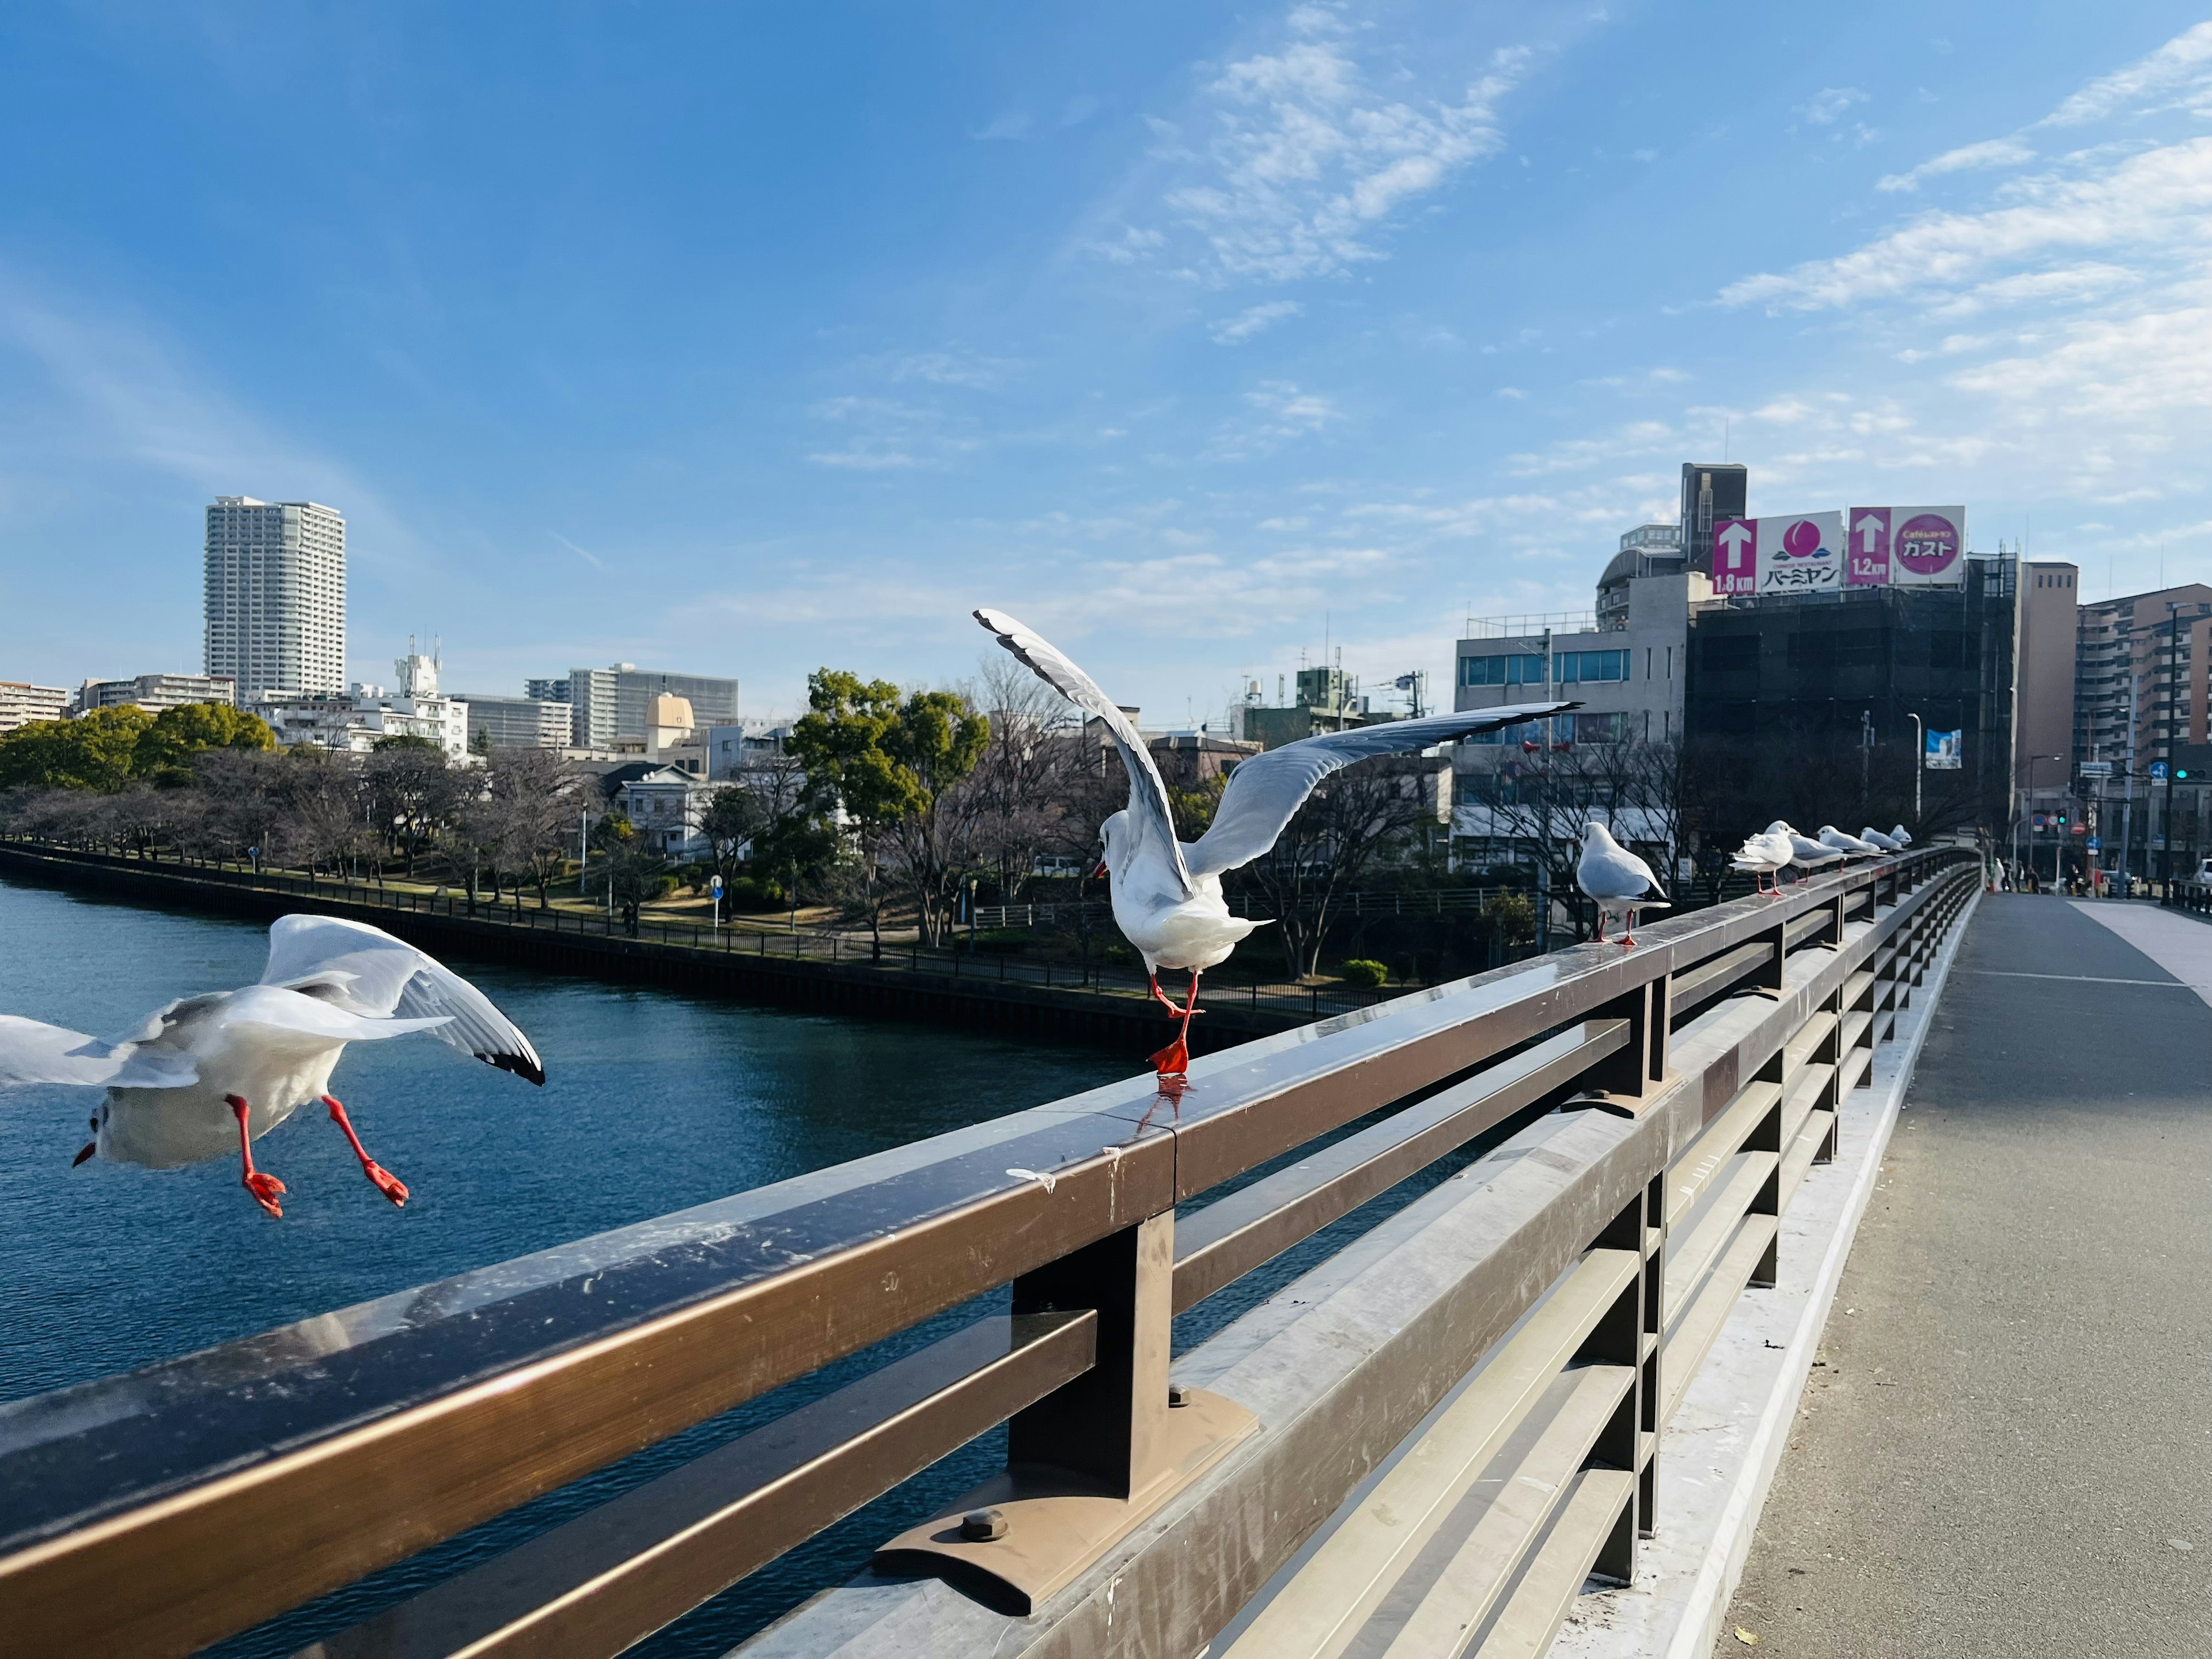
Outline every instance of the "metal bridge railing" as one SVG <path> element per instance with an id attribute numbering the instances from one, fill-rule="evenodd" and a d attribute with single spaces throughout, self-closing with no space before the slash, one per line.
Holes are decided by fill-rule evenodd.
<path id="1" fill-rule="evenodd" d="M 615 1654 L 999 1423 L 1008 1425 L 1008 1468 L 948 1515 L 888 1542 L 884 1561 L 964 1585 L 935 1615 L 976 1629 L 940 1650 L 1197 1653 L 1452 1389 L 1474 1378 L 1437 1423 L 1428 1503 L 1487 1472 L 1563 1473 L 1548 1498 L 1499 1521 L 1438 1620 L 1481 1613 L 1517 1639 L 1560 1615 L 1589 1571 L 1626 1578 L 1651 1510 L 1665 1423 L 1743 1286 L 1773 1281 L 1778 1215 L 1835 1137 L 1835 1113 L 1980 881 L 1972 854 L 1940 847 L 1644 928 L 1632 953 L 1593 945 L 1396 1000 L 1195 1061 L 1185 1091 L 1139 1079 L 126 1374 L 0 1407 L 0 1597 L 10 1644 L 29 1653 L 182 1654 L 260 1623 L 894 1335 L 1011 1285 L 1010 1305 L 316 1646 L 321 1656 Z M 1264 1341 L 1205 1389 L 1170 1383 L 1170 1320 L 1480 1134 L 1520 1132 L 1419 1202 L 1421 1234 L 1350 1310 L 1324 1297 L 1328 1339 L 1287 1364 Z M 1301 1621 L 1295 1580 L 1237 1651 L 1304 1652 L 1395 1584 L 1408 1550 L 1340 1532 L 1320 1553 Z M 1218 1188 L 1394 1104 L 1389 1115 L 1202 1206 Z M 805 1613 L 771 1636 L 804 1651 Z"/>

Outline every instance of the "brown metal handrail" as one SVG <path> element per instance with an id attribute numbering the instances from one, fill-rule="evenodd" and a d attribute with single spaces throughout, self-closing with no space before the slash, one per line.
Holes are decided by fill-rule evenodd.
<path id="1" fill-rule="evenodd" d="M 1699 1124 L 1745 1117 L 1754 1080 L 1814 1018 L 1798 1006 L 1814 993 L 1836 1008 L 1821 1038 L 1839 1053 L 1820 1085 L 1831 1102 L 1844 1083 L 1844 994 L 1869 1006 L 1848 1046 L 1869 1054 L 1879 1033 L 1874 987 L 1914 973 L 1978 879 L 1972 853 L 1938 847 L 1806 884 L 1778 902 L 1745 901 L 1648 927 L 1635 952 L 1583 945 L 1201 1059 L 1179 1099 L 1139 1079 L 116 1377 L 0 1407 L 0 1606 L 30 1650 L 180 1654 L 271 1617 L 1010 1282 L 1013 1316 L 971 1327 L 322 1646 L 327 1654 L 616 1652 L 988 1427 L 1009 1419 L 1018 1464 L 1067 1463 L 1109 1503 L 1157 1504 L 1170 1427 L 1165 1364 L 1167 1320 L 1421 1168 L 1516 1115 L 1570 1102 L 1631 1117 L 1692 1097 Z M 1395 1102 L 1400 1109 L 1357 1134 L 1182 1218 L 1176 1206 Z M 1680 1148 L 1662 1139 L 1630 1188 L 1655 1290 L 1668 1218 L 1644 1190 Z M 1669 1048 L 1720 1025 L 1750 992 L 1735 1044 L 1677 1068 Z M 1661 1422 L 1655 1327 L 1650 1376 L 1632 1396 L 1653 1437 Z M 1543 1249 L 1585 1250 L 1618 1219 Z M 1814 985 L 1795 964 L 1825 950 Z"/>

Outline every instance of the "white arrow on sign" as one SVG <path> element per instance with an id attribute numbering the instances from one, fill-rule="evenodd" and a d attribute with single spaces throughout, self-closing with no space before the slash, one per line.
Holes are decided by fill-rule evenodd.
<path id="1" fill-rule="evenodd" d="M 1853 528 L 1861 533 L 1863 551 L 1870 555 L 1876 550 L 1880 535 L 1887 529 L 1886 524 L 1876 515 L 1869 514 L 1857 520 Z"/>
<path id="2" fill-rule="evenodd" d="M 1721 545 L 1727 550 L 1733 563 L 1742 544 L 1753 540 L 1753 531 L 1745 524 L 1740 521 L 1730 524 L 1717 538 Z"/>

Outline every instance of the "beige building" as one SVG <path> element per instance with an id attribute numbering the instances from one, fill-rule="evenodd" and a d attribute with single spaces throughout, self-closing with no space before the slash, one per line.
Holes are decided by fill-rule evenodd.
<path id="1" fill-rule="evenodd" d="M 102 708 L 130 705 L 156 713 L 166 708 L 205 703 L 236 706 L 236 682 L 224 677 L 156 673 L 126 679 L 84 681 L 75 698 L 76 713 L 83 714 Z"/>
<path id="2" fill-rule="evenodd" d="M 206 509 L 204 580 L 205 674 L 231 679 L 245 697 L 275 692 L 336 695 L 344 690 L 346 642 L 345 520 L 335 509 L 311 502 L 267 503 L 248 496 L 221 496 Z"/>
<path id="3" fill-rule="evenodd" d="M 70 696 L 67 690 L 23 682 L 0 681 L 0 732 L 11 731 L 26 724 L 64 719 L 69 712 Z"/>
<path id="4" fill-rule="evenodd" d="M 2014 722 L 2013 786 L 2031 812 L 2059 805 L 2072 789 L 2076 754 L 2075 697 L 2081 641 L 2077 566 L 2064 562 L 2024 562 L 2020 565 Z"/>

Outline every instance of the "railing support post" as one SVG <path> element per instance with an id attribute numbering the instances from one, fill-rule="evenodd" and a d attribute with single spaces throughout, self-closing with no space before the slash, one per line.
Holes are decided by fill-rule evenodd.
<path id="1" fill-rule="evenodd" d="M 1075 1469 L 1121 1498 L 1134 1497 L 1164 1474 L 1173 1278 L 1173 1216 L 1171 1211 L 1144 1220 L 1014 1281 L 1013 1314 L 1096 1310 L 1098 1318 L 1097 1358 L 1092 1370 L 1018 1414 L 1009 1422 L 1009 1464 L 1041 1464 Z"/>

